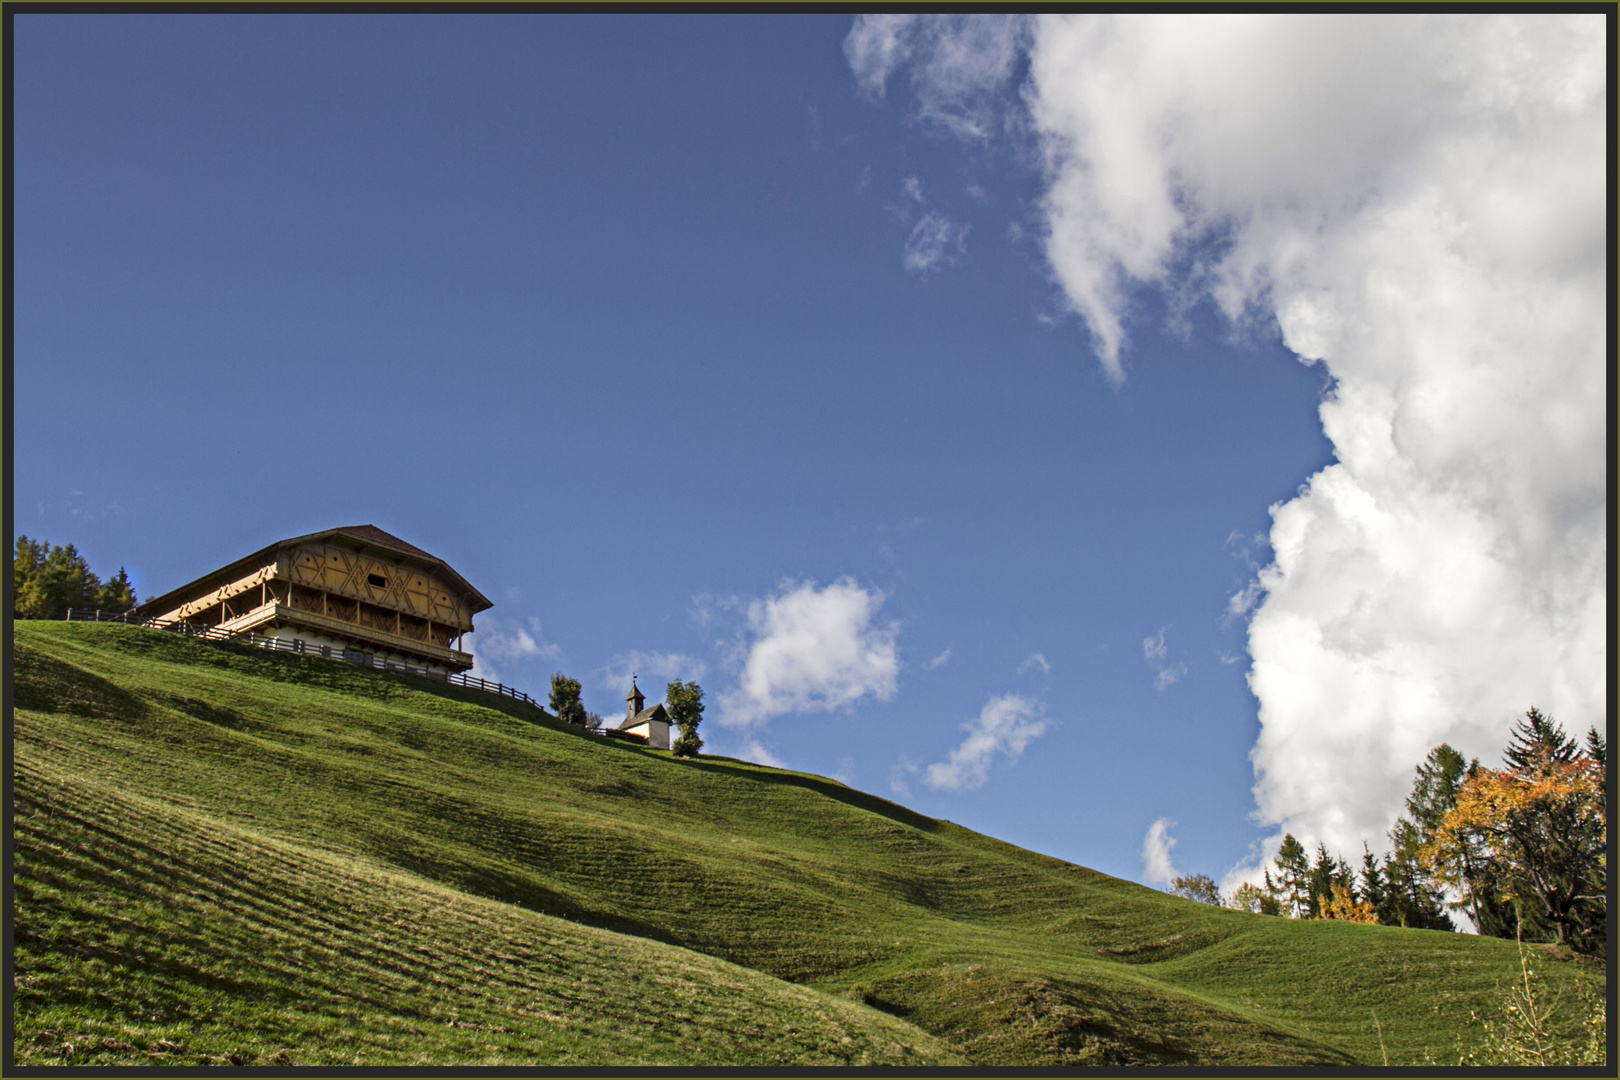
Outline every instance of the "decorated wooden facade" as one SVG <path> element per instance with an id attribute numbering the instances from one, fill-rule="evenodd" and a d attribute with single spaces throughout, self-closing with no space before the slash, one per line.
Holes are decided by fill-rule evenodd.
<path id="1" fill-rule="evenodd" d="M 465 671 L 473 666 L 473 657 L 460 649 L 463 635 L 474 631 L 473 616 L 493 604 L 442 560 L 374 526 L 366 525 L 334 529 L 281 541 L 140 605 L 136 613 L 163 622 L 183 621 L 233 631 L 296 639 L 327 652 L 353 649 L 445 672 Z"/>

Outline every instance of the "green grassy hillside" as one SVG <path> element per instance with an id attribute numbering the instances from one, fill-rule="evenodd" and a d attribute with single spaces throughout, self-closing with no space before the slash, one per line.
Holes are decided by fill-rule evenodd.
<path id="1" fill-rule="evenodd" d="M 305 657 L 228 649 L 116 624 L 17 623 L 15 637 L 14 844 L 15 1016 L 18 1063 L 699 1064 L 1380 1064 L 1376 1013 L 1391 1062 L 1453 1061 L 1470 1012 L 1493 1013 L 1518 962 L 1513 942 L 1372 926 L 1291 921 L 1212 909 L 1011 846 L 825 779 L 717 758 L 681 763 L 658 751 L 587 737 L 493 696 Z M 1539 969 L 1568 995 L 1599 984 L 1598 974 L 1576 962 L 1539 957 Z"/>

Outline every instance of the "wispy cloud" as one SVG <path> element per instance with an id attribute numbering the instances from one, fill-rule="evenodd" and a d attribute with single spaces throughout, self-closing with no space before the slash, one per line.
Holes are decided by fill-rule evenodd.
<path id="1" fill-rule="evenodd" d="M 958 264 L 965 255 L 965 239 L 970 227 L 965 224 L 955 224 L 941 214 L 931 211 L 917 221 L 906 243 L 903 255 L 903 264 L 909 272 L 925 273 L 945 266 Z"/>
<path id="2" fill-rule="evenodd" d="M 1050 673 L 1050 665 L 1043 653 L 1034 653 L 1024 660 L 1017 669 L 1017 673 L 1021 675 L 1033 670 L 1038 670 L 1044 673 Z"/>
<path id="3" fill-rule="evenodd" d="M 935 790 L 974 790 L 984 786 L 993 759 L 999 755 L 1010 763 L 1016 761 L 1030 742 L 1044 733 L 1049 725 L 1041 716 L 1044 710 L 1038 702 L 1018 695 L 1008 694 L 991 698 L 977 718 L 961 725 L 968 736 L 951 752 L 947 761 L 929 765 L 924 772 L 924 781 Z"/>
<path id="4" fill-rule="evenodd" d="M 966 140 L 982 140 L 995 130 L 997 106 L 992 93 L 1012 78 L 1028 25 L 1020 16 L 980 15 L 921 16 L 902 14 L 859 15 L 844 43 L 846 57 L 862 90 L 875 97 L 883 97 L 889 77 L 903 65 L 910 65 L 919 118 Z"/>
<path id="5" fill-rule="evenodd" d="M 1164 639 L 1166 629 L 1161 629 L 1158 634 L 1143 639 L 1143 653 L 1146 660 L 1151 661 L 1164 659 L 1167 655 L 1167 650 Z"/>
<path id="6" fill-rule="evenodd" d="M 701 681 L 707 672 L 706 665 L 699 659 L 678 652 L 647 651 L 633 650 L 617 655 L 597 671 L 600 684 L 608 695 L 620 698 L 629 692 L 632 676 L 637 676 L 642 690 L 650 700 L 659 700 L 668 681 Z"/>
<path id="7" fill-rule="evenodd" d="M 820 589 L 812 582 L 783 581 L 777 593 L 747 605 L 747 631 L 739 648 L 741 672 L 738 685 L 721 696 L 718 722 L 730 726 L 748 726 L 784 714 L 844 710 L 867 696 L 886 701 L 896 692 L 899 667 L 896 643 L 899 624 L 875 622 L 884 597 L 879 590 L 862 588 L 853 578 L 844 577 Z"/>
<path id="8" fill-rule="evenodd" d="M 1162 817 L 1152 823 L 1145 836 L 1141 852 L 1143 871 L 1143 882 L 1152 885 L 1168 886 L 1178 874 L 1172 863 L 1171 852 L 1177 842 L 1167 831 L 1176 823 L 1170 819 Z"/>
<path id="9" fill-rule="evenodd" d="M 474 643 L 477 655 L 499 661 L 521 661 L 559 658 L 563 653 L 556 643 L 546 642 L 539 618 L 530 617 L 525 624 L 501 620 L 484 614 L 480 619 L 480 629 L 467 640 Z"/>
<path id="10" fill-rule="evenodd" d="M 930 670 L 938 668 L 948 662 L 952 654 L 952 649 L 948 647 L 940 653 L 929 660 L 927 666 Z"/>
<path id="11" fill-rule="evenodd" d="M 923 195 L 919 178 L 913 176 L 904 178 L 902 185 L 903 194 L 918 203 L 926 202 Z"/>
<path id="12" fill-rule="evenodd" d="M 1187 666 L 1183 662 L 1169 663 L 1168 658 L 1168 648 L 1165 641 L 1166 628 L 1162 628 L 1157 634 L 1143 639 L 1143 649 L 1144 659 L 1156 669 L 1155 684 L 1156 690 L 1162 691 L 1180 680 L 1187 672 Z"/>
<path id="13" fill-rule="evenodd" d="M 908 778 L 919 771 L 919 766 L 907 755 L 902 753 L 890 771 L 888 779 L 890 792 L 897 797 L 907 799 L 911 798 L 912 792 L 909 785 Z"/>
<path id="14" fill-rule="evenodd" d="M 743 760 L 775 768 L 784 769 L 789 767 L 786 763 L 767 748 L 756 738 L 749 738 L 738 751 L 735 755 Z"/>

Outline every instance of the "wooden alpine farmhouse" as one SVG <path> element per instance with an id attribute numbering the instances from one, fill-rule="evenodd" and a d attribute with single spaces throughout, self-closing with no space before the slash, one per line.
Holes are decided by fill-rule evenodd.
<path id="1" fill-rule="evenodd" d="M 304 647 L 327 653 L 355 650 L 447 674 L 470 670 L 475 658 L 460 649 L 462 635 L 473 632 L 473 615 L 494 605 L 442 560 L 374 526 L 364 525 L 338 528 L 279 541 L 136 607 L 136 615 L 163 623 L 181 622 L 304 642 Z"/>

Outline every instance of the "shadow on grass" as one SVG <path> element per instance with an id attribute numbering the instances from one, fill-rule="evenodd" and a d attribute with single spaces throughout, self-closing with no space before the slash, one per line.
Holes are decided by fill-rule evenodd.
<path id="1" fill-rule="evenodd" d="M 738 776 L 759 783 L 798 787 L 862 810 L 870 812 L 930 834 L 941 830 L 942 823 L 885 799 L 847 787 L 834 781 L 808 775 L 771 769 L 726 758 L 707 757 L 692 759 L 679 759 L 678 763 L 686 767 Z"/>
<path id="2" fill-rule="evenodd" d="M 13 660 L 14 707 L 48 713 L 65 713 L 99 719 L 120 720 L 141 720 L 148 714 L 146 704 L 139 697 L 99 676 L 30 648 L 19 646 L 14 647 Z"/>

